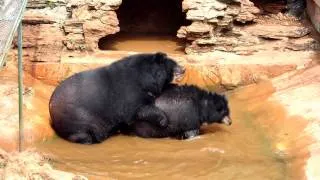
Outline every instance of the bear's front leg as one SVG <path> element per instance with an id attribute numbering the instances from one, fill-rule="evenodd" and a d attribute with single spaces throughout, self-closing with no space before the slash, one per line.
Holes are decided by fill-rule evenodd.
<path id="1" fill-rule="evenodd" d="M 168 125 L 168 120 L 166 114 L 160 109 L 153 105 L 147 105 L 140 108 L 139 109 L 136 115 L 136 120 L 141 121 L 146 121 L 156 126 L 163 127 L 167 127 Z"/>

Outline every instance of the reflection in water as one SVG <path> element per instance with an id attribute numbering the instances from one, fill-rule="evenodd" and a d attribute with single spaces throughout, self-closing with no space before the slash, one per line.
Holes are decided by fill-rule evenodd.
<path id="1" fill-rule="evenodd" d="M 100 39 L 99 44 L 99 48 L 102 50 L 115 50 L 126 51 L 145 52 L 149 52 L 160 51 L 168 53 L 177 54 L 184 54 L 184 42 L 180 40 L 176 37 L 171 35 L 151 34 L 146 34 L 140 33 L 142 34 L 134 33 L 136 34 L 122 33 L 116 33 L 118 34 L 108 36 Z"/>
<path id="2" fill-rule="evenodd" d="M 268 83 L 263 83 L 251 86 L 237 90 L 228 94 L 230 100 L 231 114 L 234 123 L 229 127 L 221 125 L 206 126 L 202 130 L 202 135 L 196 139 L 182 141 L 173 139 L 147 139 L 118 135 L 109 139 L 101 144 L 89 146 L 69 143 L 58 138 L 39 145 L 38 150 L 53 155 L 53 161 L 56 168 L 80 173 L 92 179 L 104 179 L 108 177 L 112 179 L 157 179 L 161 178 L 174 179 L 244 179 L 248 180 L 273 179 L 277 180 L 292 179 L 304 179 L 303 172 L 303 166 L 308 153 L 305 147 L 310 141 L 302 132 L 305 125 L 303 120 L 297 117 L 287 117 L 283 108 L 278 103 L 267 101 L 274 88 Z"/>

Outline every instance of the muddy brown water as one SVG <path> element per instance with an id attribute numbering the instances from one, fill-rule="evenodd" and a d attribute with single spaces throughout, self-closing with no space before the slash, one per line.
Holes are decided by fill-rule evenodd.
<path id="1" fill-rule="evenodd" d="M 242 179 L 251 180 L 264 179 L 268 180 L 305 179 L 303 167 L 309 155 L 306 147 L 312 141 L 302 132 L 306 125 L 304 120 L 299 117 L 288 117 L 282 105 L 267 99 L 274 90 L 269 82 L 264 82 L 237 90 L 228 94 L 232 114 L 233 124 L 229 127 L 221 125 L 212 125 L 204 127 L 200 136 L 190 140 L 177 140 L 168 138 L 160 139 L 146 139 L 121 135 L 117 135 L 98 145 L 80 145 L 67 142 L 57 137 L 44 143 L 37 145 L 38 150 L 49 155 L 55 168 L 82 174 L 92 179 L 159 179 L 163 178 L 170 179 Z"/>
<path id="2" fill-rule="evenodd" d="M 102 50 L 118 50 L 123 51 L 146 52 L 152 52 L 159 51 L 174 54 L 184 54 L 185 43 L 173 35 L 159 34 L 145 34 L 133 33 L 135 34 L 129 33 L 117 33 L 117 34 L 103 38 L 99 43 L 99 48 Z"/>

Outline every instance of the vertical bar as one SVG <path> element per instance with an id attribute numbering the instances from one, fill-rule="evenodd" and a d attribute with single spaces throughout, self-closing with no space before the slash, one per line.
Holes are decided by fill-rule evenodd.
<path id="1" fill-rule="evenodd" d="M 19 98 L 19 149 L 20 153 L 22 151 L 23 139 L 23 69 L 22 64 L 23 66 L 22 59 L 22 20 L 19 24 L 18 29 L 18 80 Z"/>

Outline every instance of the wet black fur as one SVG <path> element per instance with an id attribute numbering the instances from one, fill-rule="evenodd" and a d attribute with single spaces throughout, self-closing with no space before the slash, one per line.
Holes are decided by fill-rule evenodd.
<path id="1" fill-rule="evenodd" d="M 142 109 L 137 115 L 137 120 L 130 126 L 126 126 L 122 127 L 122 132 L 125 134 L 135 135 L 146 138 L 155 138 L 170 137 L 183 138 L 183 139 L 198 135 L 200 127 L 203 123 L 220 123 L 225 116 L 229 116 L 229 111 L 228 102 L 225 96 L 205 91 L 195 86 L 191 86 L 187 85 L 181 86 L 170 84 L 156 100 L 154 105 L 165 112 L 169 120 L 169 124 L 167 128 L 162 128 L 145 121 L 144 113 Z"/>
<path id="2" fill-rule="evenodd" d="M 126 57 L 108 66 L 103 67 L 74 74 L 62 82 L 54 91 L 50 99 L 49 108 L 51 119 L 51 126 L 60 137 L 72 142 L 86 144 L 100 143 L 118 130 L 119 124 L 128 124 L 132 122 L 138 109 L 143 108 L 148 108 L 153 114 L 152 124 L 165 127 L 167 124 L 167 120 L 165 114 L 157 108 L 153 106 L 154 98 L 162 92 L 163 87 L 172 81 L 173 77 L 174 68 L 179 67 L 176 62 L 169 58 L 164 53 L 156 53 L 154 54 L 139 54 Z"/>

